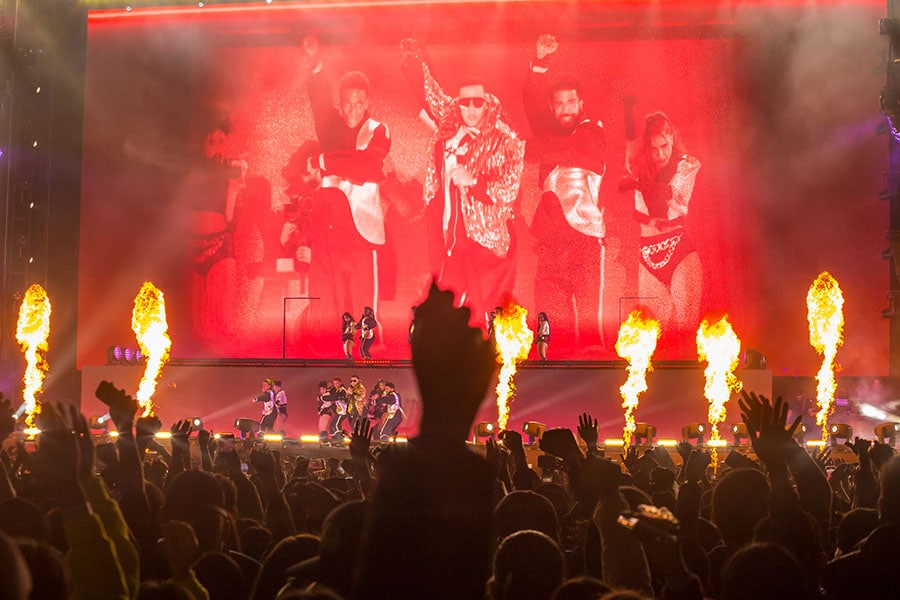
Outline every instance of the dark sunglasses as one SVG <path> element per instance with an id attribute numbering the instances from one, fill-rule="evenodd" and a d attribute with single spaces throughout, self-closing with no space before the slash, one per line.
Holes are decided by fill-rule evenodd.
<path id="1" fill-rule="evenodd" d="M 461 106 L 468 107 L 481 108 L 485 105 L 486 99 L 482 97 L 472 97 L 464 98 L 460 97 L 459 100 L 459 105 Z"/>

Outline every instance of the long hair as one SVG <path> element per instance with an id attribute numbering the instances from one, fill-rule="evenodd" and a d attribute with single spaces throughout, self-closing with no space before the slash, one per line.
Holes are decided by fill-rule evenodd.
<path id="1" fill-rule="evenodd" d="M 679 136 L 672 125 L 668 117 L 663 112 L 657 112 L 646 115 L 645 124 L 640 146 L 636 155 L 631 161 L 632 172 L 641 180 L 654 180 L 659 170 L 652 160 L 650 148 L 650 142 L 655 136 L 660 135 L 671 141 L 672 151 L 670 163 L 686 153 L 685 149 Z"/>

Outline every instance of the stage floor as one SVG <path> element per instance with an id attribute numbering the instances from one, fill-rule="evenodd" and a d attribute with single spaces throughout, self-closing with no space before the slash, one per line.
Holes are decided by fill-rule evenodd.
<path id="1" fill-rule="evenodd" d="M 370 390 L 379 378 L 394 382 L 408 416 L 399 429 L 400 436 L 416 436 L 421 410 L 420 397 L 413 371 L 408 362 L 359 362 L 353 365 L 342 362 L 306 361 L 235 361 L 229 364 L 215 361 L 181 362 L 164 367 L 153 401 L 158 405 L 157 413 L 165 427 L 180 419 L 200 417 L 205 428 L 217 432 L 232 432 L 237 418 L 259 419 L 261 407 L 250 400 L 259 393 L 263 379 L 270 378 L 282 381 L 289 399 L 286 438 L 317 434 L 316 398 L 319 381 L 341 377 L 345 383 L 355 373 Z M 577 428 L 580 413 L 588 412 L 598 420 L 601 438 L 621 437 L 624 420 L 619 387 L 627 380 L 623 363 L 551 363 L 528 362 L 521 365 L 515 379 L 516 396 L 511 405 L 509 427 L 520 431 L 525 421 L 537 421 L 551 427 Z M 707 402 L 703 396 L 704 378 L 700 365 L 683 364 L 657 367 L 647 376 L 648 390 L 641 396 L 635 420 L 657 426 L 658 438 L 680 439 L 682 426 L 691 423 L 706 422 Z M 143 370 L 141 366 L 104 365 L 84 367 L 82 371 L 81 408 L 86 416 L 105 414 L 105 407 L 93 394 L 101 380 L 107 380 L 130 393 L 136 392 Z M 742 369 L 735 372 L 746 389 L 771 396 L 773 379 L 771 371 Z M 475 422 L 498 420 L 495 396 L 491 390 L 481 405 Z M 726 425 L 740 421 L 736 399 L 732 398 L 727 405 Z"/>

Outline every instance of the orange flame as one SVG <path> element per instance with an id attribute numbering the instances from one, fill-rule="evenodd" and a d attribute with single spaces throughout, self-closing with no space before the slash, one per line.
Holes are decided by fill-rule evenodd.
<path id="1" fill-rule="evenodd" d="M 708 421 L 711 426 L 711 439 L 717 440 L 721 439 L 718 425 L 724 421 L 726 416 L 726 404 L 733 392 L 739 392 L 743 385 L 733 373 L 739 362 L 740 348 L 740 340 L 729 323 L 726 315 L 714 323 L 704 319 L 696 333 L 696 341 L 699 361 L 707 361 L 707 366 L 704 371 L 705 379 L 704 395 L 709 402 Z M 714 467 L 717 465 L 716 447 L 712 447 L 710 452 Z"/>
<path id="2" fill-rule="evenodd" d="M 143 410 L 142 416 L 153 416 L 155 407 L 151 400 L 163 365 L 168 361 L 172 341 L 167 333 L 168 326 L 166 318 L 164 293 L 149 281 L 144 283 L 135 299 L 132 317 L 132 327 L 141 350 L 148 361 L 135 398 Z"/>
<path id="3" fill-rule="evenodd" d="M 661 332 L 659 322 L 653 319 L 644 319 L 640 310 L 634 310 L 620 327 L 615 348 L 619 356 L 628 361 L 627 371 L 628 375 L 626 382 L 619 388 L 623 401 L 622 406 L 625 410 L 625 425 L 623 433 L 624 448 L 629 448 L 635 428 L 634 410 L 638 407 L 639 395 L 648 389 L 646 382 L 646 373 L 652 370 L 651 359 Z"/>
<path id="4" fill-rule="evenodd" d="M 51 305 L 45 290 L 38 284 L 32 284 L 26 291 L 19 310 L 16 338 L 25 356 L 26 368 L 23 378 L 24 387 L 23 394 L 27 427 L 34 427 L 34 415 L 40 413 L 40 407 L 35 396 L 42 390 L 42 383 L 50 367 L 42 354 L 48 351 L 48 341 L 50 330 Z"/>
<path id="5" fill-rule="evenodd" d="M 826 439 L 828 431 L 828 417 L 833 411 L 833 402 L 836 389 L 836 383 L 834 373 L 836 352 L 843 342 L 842 334 L 844 322 L 842 309 L 844 300 L 839 284 L 827 271 L 818 276 L 809 289 L 807 297 L 809 332 L 810 343 L 817 352 L 823 356 L 823 362 L 816 376 L 817 382 L 817 402 L 819 410 L 816 416 L 816 424 L 822 427 L 822 440 Z"/>
<path id="6" fill-rule="evenodd" d="M 527 358 L 532 345 L 534 333 L 528 326 L 526 321 L 527 313 L 526 309 L 511 302 L 507 302 L 502 311 L 494 317 L 494 333 L 495 341 L 498 352 L 498 362 L 502 364 L 496 389 L 498 413 L 498 426 L 501 431 L 506 429 L 510 410 L 509 405 L 515 397 L 514 377 L 516 372 L 516 363 Z"/>

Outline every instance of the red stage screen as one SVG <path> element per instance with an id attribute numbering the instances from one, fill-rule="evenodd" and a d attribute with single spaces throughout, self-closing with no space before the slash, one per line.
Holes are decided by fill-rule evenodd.
<path id="1" fill-rule="evenodd" d="M 805 291 L 819 272 L 829 270 L 844 287 L 847 343 L 838 358 L 848 374 L 883 374 L 887 371 L 886 264 L 880 259 L 888 207 L 877 200 L 887 141 L 875 137 L 882 75 L 875 73 L 881 41 L 872 32 L 880 3 L 833 6 L 690 3 L 563 3 L 226 6 L 169 10 L 93 11 L 90 17 L 86 84 L 79 304 L 79 364 L 102 364 L 108 345 L 129 344 L 132 300 L 145 279 L 165 290 L 174 357 L 343 357 L 342 333 L 352 334 L 356 359 L 364 349 L 374 358 L 407 358 L 411 310 L 437 276 L 470 304 L 477 322 L 508 297 L 527 308 L 533 330 L 542 311 L 550 323 L 549 359 L 614 359 L 618 325 L 638 306 L 661 320 L 664 332 L 655 358 L 696 360 L 694 334 L 703 316 L 726 313 L 745 345 L 768 355 L 776 373 L 810 374 L 819 363 L 807 340 Z M 361 317 L 370 306 L 377 323 L 371 345 L 360 342 L 372 321 Z M 369 83 L 339 83 L 348 71 L 362 71 Z M 344 312 L 360 327 L 344 330 Z"/>

